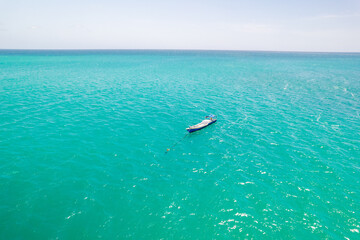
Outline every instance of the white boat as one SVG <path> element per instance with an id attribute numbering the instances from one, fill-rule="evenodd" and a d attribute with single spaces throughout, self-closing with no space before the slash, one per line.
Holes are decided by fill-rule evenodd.
<path id="1" fill-rule="evenodd" d="M 208 118 L 210 119 L 206 119 L 202 121 L 202 122 L 195 125 L 191 126 L 190 127 L 186 129 L 189 133 L 197 131 L 202 129 L 216 122 L 217 120 L 216 116 L 211 114 L 207 116 L 204 118 Z"/>

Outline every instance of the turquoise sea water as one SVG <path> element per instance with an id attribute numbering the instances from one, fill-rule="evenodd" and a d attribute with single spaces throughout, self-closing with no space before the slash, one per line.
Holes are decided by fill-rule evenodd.
<path id="1" fill-rule="evenodd" d="M 360 54 L 293 53 L 210 51 L 8 51 L 2 50 L 0 57 L 0 239 L 308 239 L 360 239 Z M 218 122 L 202 130 L 185 136 L 187 127 L 201 121 L 209 112 L 218 115 Z M 166 149 L 176 144 L 166 155 Z"/>

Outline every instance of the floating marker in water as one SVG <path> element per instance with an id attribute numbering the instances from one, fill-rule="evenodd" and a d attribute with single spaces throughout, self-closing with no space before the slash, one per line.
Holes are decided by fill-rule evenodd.
<path id="1" fill-rule="evenodd" d="M 187 135 L 188 137 L 188 133 L 186 134 L 179 140 L 169 148 L 167 148 L 167 152 L 166 150 L 165 154 L 169 152 L 171 148 L 175 147 L 178 143 L 182 141 Z"/>

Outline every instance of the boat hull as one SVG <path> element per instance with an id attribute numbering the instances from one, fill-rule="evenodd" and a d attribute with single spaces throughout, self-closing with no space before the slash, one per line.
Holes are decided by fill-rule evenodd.
<path id="1" fill-rule="evenodd" d="M 197 128 L 187 128 L 186 130 L 190 133 L 200 130 L 216 122 L 218 120 L 214 120 L 212 121 L 208 124 L 204 126 Z"/>

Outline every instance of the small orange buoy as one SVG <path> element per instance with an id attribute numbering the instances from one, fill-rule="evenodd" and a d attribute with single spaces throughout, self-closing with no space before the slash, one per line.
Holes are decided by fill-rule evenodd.
<path id="1" fill-rule="evenodd" d="M 169 147 L 167 150 L 168 151 L 170 151 Z"/>

